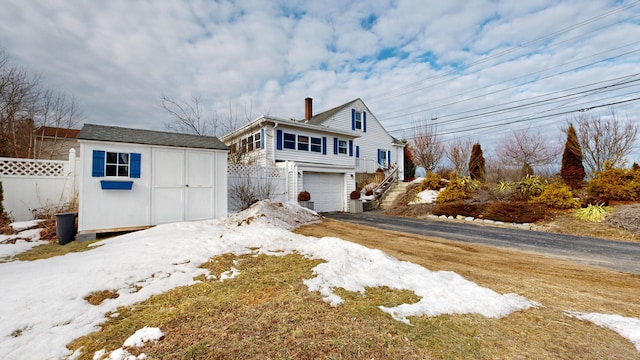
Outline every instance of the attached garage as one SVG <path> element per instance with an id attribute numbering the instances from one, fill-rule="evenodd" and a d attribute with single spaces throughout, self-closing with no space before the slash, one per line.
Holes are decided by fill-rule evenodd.
<path id="1" fill-rule="evenodd" d="M 211 137 L 86 124 L 78 136 L 82 156 L 81 177 L 79 192 L 79 208 L 78 229 L 81 234 L 127 230 L 171 222 L 200 220 L 224 217 L 227 213 L 227 147 L 215 137 Z"/>
<path id="2" fill-rule="evenodd" d="M 345 188 L 345 173 L 312 172 L 303 172 L 303 189 L 310 192 L 314 206 L 315 212 L 327 212 L 344 211 Z"/>

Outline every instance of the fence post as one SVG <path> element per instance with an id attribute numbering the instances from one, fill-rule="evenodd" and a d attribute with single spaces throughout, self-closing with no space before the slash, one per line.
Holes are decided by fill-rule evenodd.
<path id="1" fill-rule="evenodd" d="M 76 174 L 76 152 L 74 148 L 69 149 L 68 170 L 67 177 L 70 178 L 70 190 L 68 193 L 68 197 L 67 202 L 71 201 L 74 197 L 76 192 L 76 186 L 75 182 Z"/>

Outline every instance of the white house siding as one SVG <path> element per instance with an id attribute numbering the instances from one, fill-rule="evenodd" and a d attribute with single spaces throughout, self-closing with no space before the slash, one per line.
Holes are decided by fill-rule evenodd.
<path id="1" fill-rule="evenodd" d="M 378 162 L 378 149 L 383 149 L 391 152 L 390 164 L 396 163 L 402 174 L 403 164 L 403 152 L 398 152 L 403 148 L 398 146 L 393 146 L 393 139 L 361 100 L 357 100 L 351 107 L 347 107 L 340 111 L 330 118 L 325 120 L 321 125 L 342 131 L 352 131 L 352 109 L 366 112 L 366 132 L 364 130 L 354 130 L 361 136 L 354 140 L 354 147 L 359 146 L 359 158 L 356 159 L 356 172 L 363 172 L 372 173 L 379 167 Z"/>

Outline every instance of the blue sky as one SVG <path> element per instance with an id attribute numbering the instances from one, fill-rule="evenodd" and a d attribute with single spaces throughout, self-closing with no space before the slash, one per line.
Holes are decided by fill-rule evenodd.
<path id="1" fill-rule="evenodd" d="M 241 120 L 266 114 L 286 118 L 303 118 L 305 96 L 314 98 L 314 112 L 322 111 L 361 97 L 386 128 L 397 138 L 411 138 L 415 126 L 425 121 L 435 123 L 445 139 L 466 138 L 480 142 L 489 155 L 500 140 L 514 129 L 531 128 L 554 142 L 561 138 L 560 128 L 582 108 L 604 105 L 583 114 L 606 115 L 610 109 L 606 104 L 627 101 L 614 106 L 618 116 L 638 123 L 640 117 L 640 90 L 640 33 L 640 1 L 489 1 L 437 1 L 411 0 L 351 2 L 343 1 L 153 1 L 7 0 L 0 15 L 0 47 L 8 53 L 11 61 L 34 73 L 40 73 L 45 84 L 75 96 L 84 113 L 85 122 L 163 130 L 170 118 L 161 106 L 161 94 L 178 99 L 198 97 L 207 116 L 227 116 L 230 106 Z M 640 147 L 637 143 L 632 161 L 640 161 Z M 506 107 L 517 107 L 509 112 L 495 112 Z M 550 100 L 580 91 L 585 93 Z"/>

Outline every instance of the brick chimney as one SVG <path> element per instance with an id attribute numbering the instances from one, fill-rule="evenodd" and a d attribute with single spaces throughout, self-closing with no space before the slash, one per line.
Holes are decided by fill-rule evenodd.
<path id="1" fill-rule="evenodd" d="M 305 98 L 305 121 L 306 121 L 310 120 L 313 115 L 312 109 L 312 105 L 313 99 L 309 97 Z"/>

